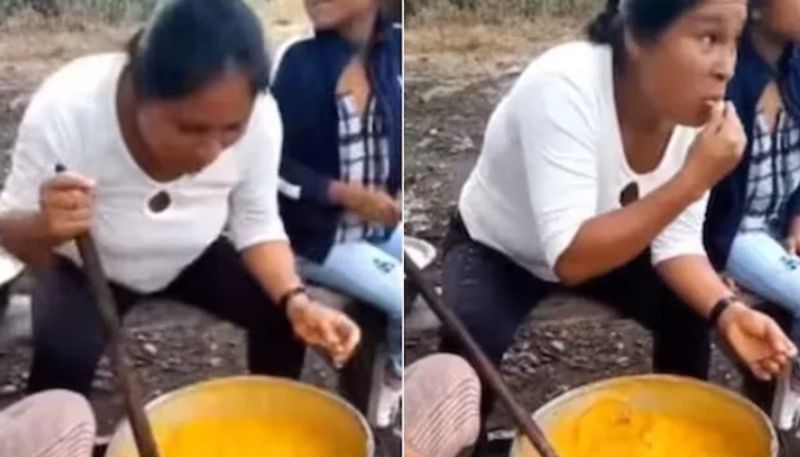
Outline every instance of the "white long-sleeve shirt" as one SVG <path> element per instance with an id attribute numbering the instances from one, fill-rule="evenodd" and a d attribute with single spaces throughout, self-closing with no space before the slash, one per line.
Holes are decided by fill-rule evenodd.
<path id="1" fill-rule="evenodd" d="M 239 250 L 263 242 L 286 240 L 277 202 L 278 170 L 282 137 L 282 127 L 276 104 L 270 95 L 262 95 L 257 98 L 244 136 L 201 172 L 166 183 L 155 182 L 135 162 L 124 143 L 117 118 L 115 98 L 118 80 L 128 57 L 120 53 L 86 56 L 69 64 L 47 79 L 34 96 L 23 118 L 12 156 L 13 166 L 0 199 L 3 210 L 39 210 L 39 193 L 41 184 L 55 175 L 55 164 L 63 164 L 67 169 L 97 180 L 96 203 L 90 228 L 109 279 L 140 292 L 154 292 L 166 286 L 228 228 L 234 243 Z M 153 212 L 147 203 L 162 190 L 170 196 L 171 203 L 163 212 Z M 60 253 L 78 262 L 79 258 L 73 242 L 57 248 Z"/>
<path id="2" fill-rule="evenodd" d="M 543 280 L 558 281 L 553 269 L 560 256 L 571 244 L 582 224 L 591 218 L 620 208 L 620 194 L 632 181 L 638 185 L 640 198 L 663 185 L 676 174 L 683 165 L 696 133 L 695 129 L 681 126 L 675 127 L 661 163 L 649 173 L 637 174 L 628 165 L 624 151 L 614 99 L 612 53 L 610 47 L 581 42 L 573 42 L 553 48 L 535 60 L 524 72 L 493 113 L 487 128 L 482 152 L 462 191 L 459 206 L 464 222 L 472 238 L 502 253 Z M 702 240 L 702 231 L 707 197 L 690 206 L 659 235 L 650 246 L 654 264 L 682 255 L 705 255 Z"/>

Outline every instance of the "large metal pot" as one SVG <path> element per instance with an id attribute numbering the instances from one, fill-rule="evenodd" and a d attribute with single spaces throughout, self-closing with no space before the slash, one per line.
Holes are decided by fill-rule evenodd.
<path id="1" fill-rule="evenodd" d="M 300 423 L 312 425 L 315 429 L 335 437 L 341 457 L 374 457 L 373 435 L 366 421 L 358 411 L 334 395 L 309 385 L 284 379 L 256 376 L 241 376 L 219 379 L 196 384 L 165 394 L 146 405 L 147 414 L 155 430 L 204 418 L 250 417 L 263 415 L 265 420 L 276 419 L 296 421 Z M 119 425 L 105 453 L 105 457 L 136 457 L 136 453 L 130 428 L 127 421 Z"/>
<path id="2" fill-rule="evenodd" d="M 430 243 L 422 239 L 409 236 L 404 236 L 404 252 L 417 266 L 420 270 L 424 270 L 433 263 L 437 255 L 436 247 Z M 404 284 L 404 293 L 405 313 L 407 314 L 411 312 L 419 292 L 415 286 L 405 277 Z"/>
<path id="3" fill-rule="evenodd" d="M 560 421 L 582 413 L 599 398 L 607 396 L 609 392 L 621 392 L 636 406 L 648 411 L 663 412 L 672 414 L 706 418 L 720 417 L 727 423 L 733 423 L 747 431 L 747 436 L 731 436 L 730 440 L 738 442 L 745 440 L 758 443 L 763 449 L 763 457 L 778 457 L 778 440 L 769 420 L 757 407 L 740 395 L 712 384 L 682 377 L 659 375 L 644 375 L 618 378 L 594 383 L 568 392 L 549 402 L 534 413 L 533 417 L 548 435 Z M 539 453 L 535 451 L 525 438 L 518 434 L 511 449 L 510 457 L 539 457 Z"/>

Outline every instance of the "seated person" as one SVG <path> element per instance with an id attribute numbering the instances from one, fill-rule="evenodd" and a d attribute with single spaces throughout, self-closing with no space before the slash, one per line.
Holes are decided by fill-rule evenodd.
<path id="1" fill-rule="evenodd" d="M 345 293 L 384 312 L 387 317 L 387 342 L 390 354 L 385 387 L 380 398 L 378 425 L 389 425 L 400 394 L 402 370 L 402 227 L 398 225 L 402 216 L 399 199 L 402 180 L 401 48 L 402 38 L 400 28 L 383 17 L 378 0 L 333 0 L 324 2 L 306 1 L 307 10 L 315 29 L 314 36 L 289 45 L 280 58 L 272 91 L 278 103 L 284 126 L 284 142 L 281 166 L 281 212 L 293 247 L 300 257 L 299 268 L 302 276 L 317 283 Z"/>
<path id="2" fill-rule="evenodd" d="M 589 27 L 589 39 L 558 45 L 534 60 L 499 104 L 489 120 L 483 150 L 462 192 L 446 243 L 443 271 L 444 302 L 455 310 L 484 351 L 496 364 L 511 344 L 517 328 L 536 304 L 555 291 L 570 290 L 609 303 L 653 332 L 653 368 L 657 372 L 707 379 L 711 352 L 710 332 L 715 329 L 728 349 L 759 378 L 769 379 L 781 372 L 798 350 L 772 319 L 740 302 L 711 266 L 704 249 L 702 232 L 708 191 L 738 164 L 747 141 L 734 106 L 724 100 L 726 84 L 733 75 L 738 40 L 748 15 L 746 0 L 694 0 L 688 1 L 608 0 L 605 9 Z M 446 333 L 443 349 L 464 354 L 458 342 Z"/>
<path id="3" fill-rule="evenodd" d="M 3 246 L 22 260 L 41 264 L 33 294 L 34 355 L 27 389 L 32 393 L 60 387 L 88 395 L 98 360 L 106 347 L 107 336 L 73 239 L 90 231 L 122 315 L 148 297 L 173 299 L 207 311 L 248 330 L 248 365 L 251 373 L 296 378 L 300 377 L 306 345 L 319 346 L 339 365 L 351 356 L 360 338 L 359 328 L 344 314 L 313 301 L 305 294 L 278 210 L 278 168 L 281 145 L 281 122 L 274 99 L 267 92 L 270 72 L 259 21 L 242 0 L 176 0 L 165 4 L 130 44 L 127 53 L 117 52 L 88 56 L 73 61 L 48 78 L 36 92 L 22 120 L 12 158 L 12 168 L 0 198 Z"/>
<path id="4" fill-rule="evenodd" d="M 800 343 L 800 232 L 800 49 L 796 44 L 800 39 L 800 3 L 792 0 L 766 0 L 752 3 L 748 21 L 739 48 L 739 57 L 734 75 L 728 86 L 727 92 L 741 118 L 748 141 L 742 160 L 732 173 L 715 186 L 712 191 L 706 218 L 705 239 L 710 259 L 719 270 L 741 287 L 787 310 L 793 317 L 791 336 L 795 344 Z M 778 394 L 774 419 L 776 423 L 791 424 L 796 411 L 800 413 L 800 372 L 795 364 L 796 389 L 789 389 L 789 376 L 783 376 L 778 391 L 789 395 Z"/>

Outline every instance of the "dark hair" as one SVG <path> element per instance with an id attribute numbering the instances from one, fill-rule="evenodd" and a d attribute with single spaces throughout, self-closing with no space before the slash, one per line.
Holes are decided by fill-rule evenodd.
<path id="1" fill-rule="evenodd" d="M 800 73 L 800 48 L 795 43 L 791 43 L 786 46 L 779 60 L 774 76 L 780 92 L 784 108 L 792 118 L 796 120 L 800 119 L 800 82 L 796 76 Z M 748 0 L 749 7 L 748 22 L 742 39 L 749 43 L 749 49 L 754 49 L 752 41 L 752 29 L 755 23 L 754 18 L 754 11 L 769 7 L 769 0 Z M 800 138 L 794 144 L 784 145 L 784 147 L 793 148 L 800 144 Z"/>
<path id="2" fill-rule="evenodd" d="M 259 20 L 251 10 L 240 0 L 169 0 L 168 4 L 158 11 L 147 26 L 135 34 L 128 44 L 128 53 L 137 96 L 146 99 L 173 99 L 187 96 L 232 69 L 243 72 L 249 80 L 254 94 L 269 87 L 270 65 Z"/>
<path id="3" fill-rule="evenodd" d="M 635 38 L 646 41 L 655 41 L 676 20 L 684 13 L 697 5 L 703 0 L 626 0 L 622 2 L 618 0 L 607 0 L 606 7 L 587 27 L 587 34 L 591 42 L 602 44 L 610 44 L 616 51 L 622 47 L 625 29 L 630 30 Z"/>

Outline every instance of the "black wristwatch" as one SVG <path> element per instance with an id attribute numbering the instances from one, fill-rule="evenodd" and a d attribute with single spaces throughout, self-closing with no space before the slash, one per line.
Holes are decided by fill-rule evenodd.
<path id="1" fill-rule="evenodd" d="M 727 296 L 720 299 L 713 307 L 708 320 L 709 324 L 712 328 L 716 328 L 719 321 L 722 315 L 730 306 L 734 304 L 735 298 L 731 296 Z"/>
<path id="2" fill-rule="evenodd" d="M 280 298 L 278 303 L 279 308 L 286 310 L 290 301 L 295 297 L 299 295 L 307 295 L 307 289 L 303 286 L 298 286 L 284 293 Z"/>

